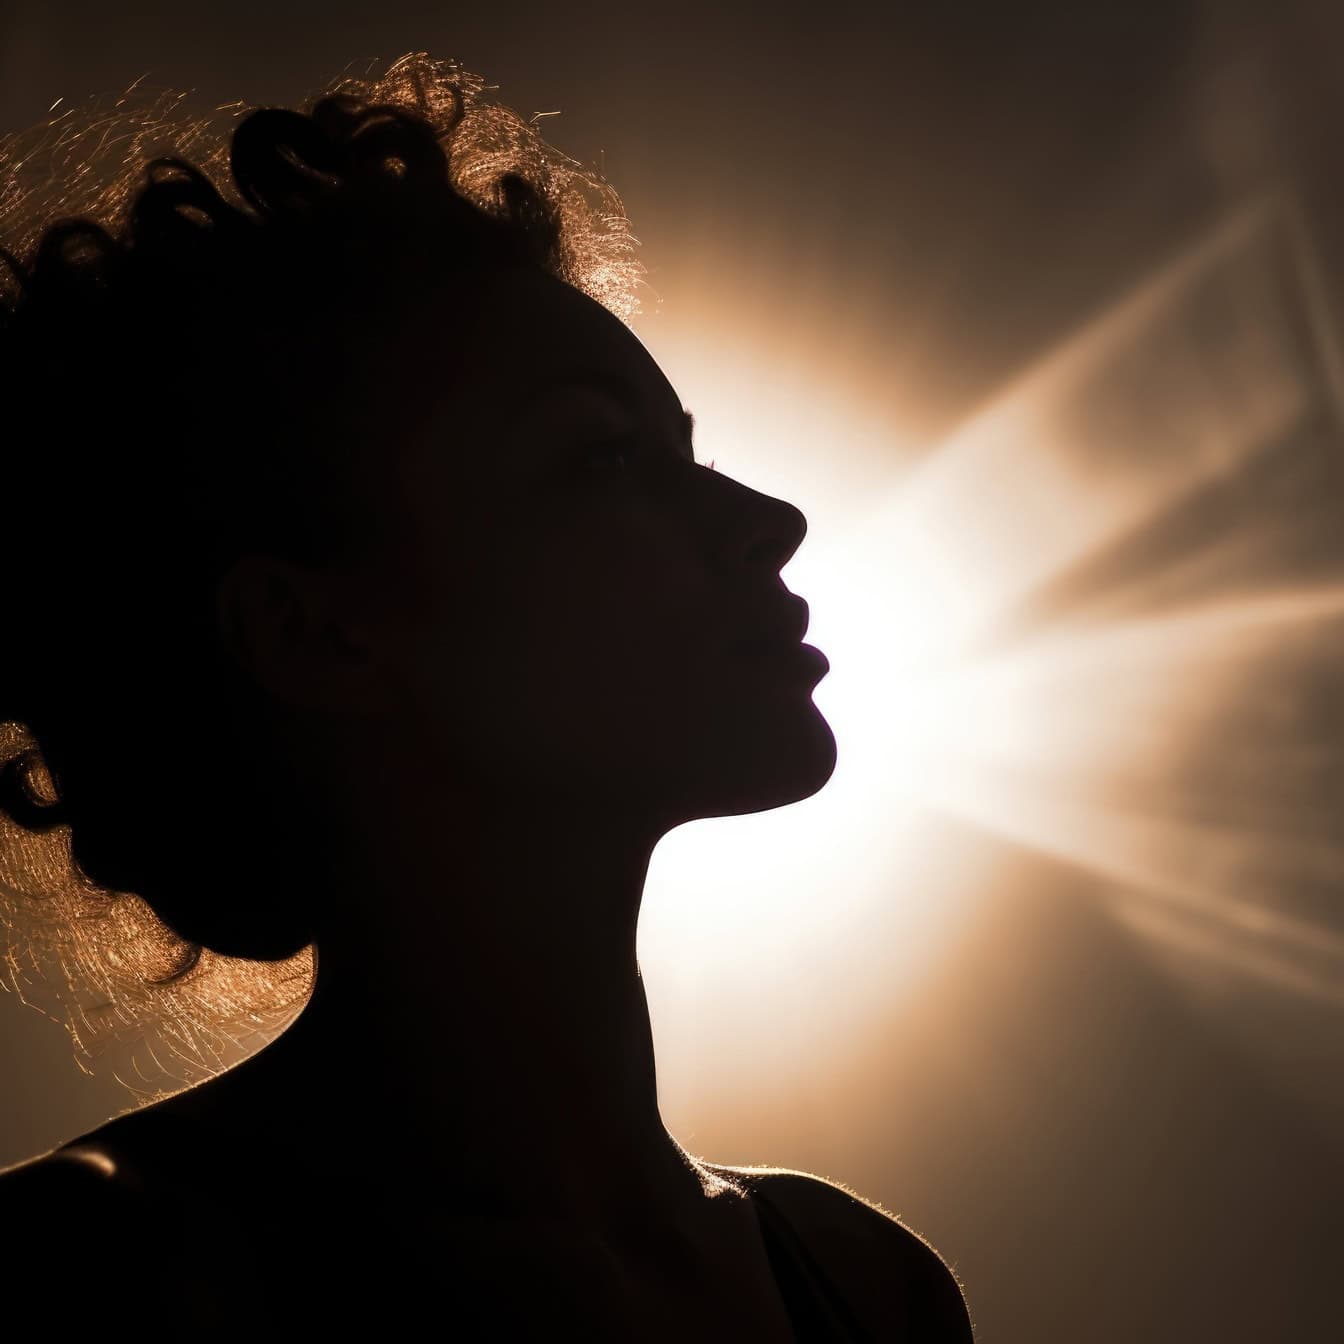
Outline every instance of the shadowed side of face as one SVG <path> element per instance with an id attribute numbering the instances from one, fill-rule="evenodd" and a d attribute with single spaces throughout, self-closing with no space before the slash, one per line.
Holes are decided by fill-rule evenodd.
<path id="1" fill-rule="evenodd" d="M 534 793 L 566 806 L 638 809 L 665 829 L 691 819 L 764 810 L 808 797 L 823 786 L 835 768 L 835 738 L 810 697 L 820 673 L 801 659 L 739 651 L 733 644 L 794 605 L 779 573 L 803 540 L 807 524 L 799 509 L 695 463 L 685 407 L 654 360 L 628 327 L 583 293 L 538 271 L 516 270 L 492 282 L 487 298 L 442 354 L 453 415 L 433 417 L 398 462 L 397 507 L 405 511 L 403 532 L 388 573 L 383 655 L 402 739 L 427 778 L 446 772 L 507 794 Z"/>

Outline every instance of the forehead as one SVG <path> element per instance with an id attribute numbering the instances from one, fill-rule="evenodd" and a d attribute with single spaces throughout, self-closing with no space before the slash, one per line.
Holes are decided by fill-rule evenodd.
<path id="1" fill-rule="evenodd" d="M 522 268 L 492 280 L 475 315 L 470 338 L 477 357 L 476 379 L 494 385 L 500 396 L 500 408 L 509 418 L 548 402 L 590 405 L 597 401 L 615 402 L 627 411 L 673 425 L 682 421 L 680 396 L 637 336 L 606 308 L 577 289 L 543 272 Z"/>

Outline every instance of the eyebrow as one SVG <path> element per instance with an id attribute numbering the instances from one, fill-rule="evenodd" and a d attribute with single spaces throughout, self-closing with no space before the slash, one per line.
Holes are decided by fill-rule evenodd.
<path id="1" fill-rule="evenodd" d="M 592 372 L 583 374 L 560 384 L 561 388 L 568 390 L 589 387 L 609 395 L 631 413 L 635 410 L 636 397 L 632 384 L 618 376 Z M 695 416 L 683 407 L 682 418 L 683 447 L 689 460 L 694 461 L 692 438 L 695 426 Z"/>
<path id="2" fill-rule="evenodd" d="M 694 463 L 695 459 L 695 451 L 693 443 L 693 437 L 695 425 L 695 416 L 688 410 L 683 410 L 684 444 L 688 460 Z"/>

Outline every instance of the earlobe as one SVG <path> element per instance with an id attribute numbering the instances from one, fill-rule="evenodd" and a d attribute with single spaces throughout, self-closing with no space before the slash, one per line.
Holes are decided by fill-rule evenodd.
<path id="1" fill-rule="evenodd" d="M 362 699 L 368 666 L 367 650 L 348 627 L 328 577 L 281 557 L 253 552 L 239 557 L 220 580 L 216 595 L 217 631 L 228 654 L 250 680 L 276 698 L 291 704 L 325 708 L 351 707 Z"/>
<path id="2" fill-rule="evenodd" d="M 249 552 L 235 560 L 219 581 L 216 590 L 216 612 L 217 632 L 228 654 L 247 676 L 268 689 L 268 672 L 281 644 L 295 640 L 303 618 L 292 593 L 286 594 L 286 584 L 278 569 L 283 563 L 271 557 Z"/>

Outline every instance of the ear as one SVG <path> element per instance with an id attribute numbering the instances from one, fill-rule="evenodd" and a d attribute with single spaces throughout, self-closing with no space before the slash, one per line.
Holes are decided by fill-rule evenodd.
<path id="1" fill-rule="evenodd" d="M 358 711 L 372 706 L 376 650 L 368 632 L 361 628 L 351 597 L 336 574 L 312 569 L 270 554 L 250 552 L 237 559 L 221 579 L 216 590 L 216 628 L 227 652 L 250 679 L 271 695 L 287 704 L 332 710 Z"/>

